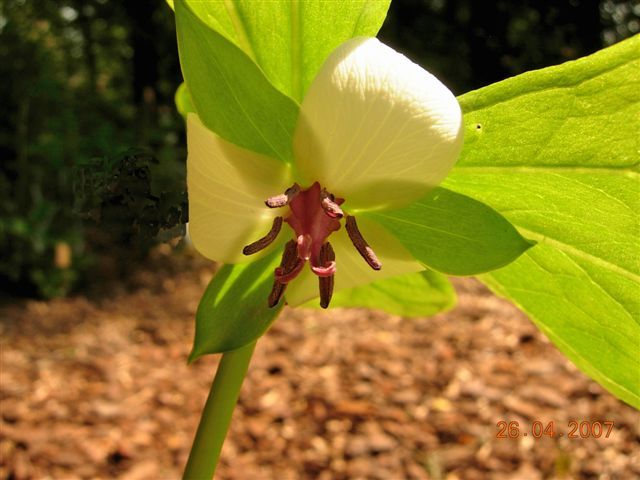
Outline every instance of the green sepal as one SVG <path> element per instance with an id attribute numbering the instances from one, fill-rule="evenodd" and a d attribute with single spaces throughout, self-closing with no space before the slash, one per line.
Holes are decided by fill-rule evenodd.
<path id="1" fill-rule="evenodd" d="M 513 226 L 500 214 L 488 206 L 471 198 L 443 188 L 437 188 L 424 197 L 405 207 L 391 211 L 369 212 L 361 214 L 372 218 L 392 233 L 409 251 L 415 258 L 429 268 L 449 275 L 474 275 L 502 267 L 513 261 L 535 243 L 523 238 Z"/>
<path id="2" fill-rule="evenodd" d="M 266 332 L 281 310 L 281 304 L 271 309 L 266 304 L 273 282 L 273 272 L 280 260 L 280 253 L 275 251 L 271 254 L 254 262 L 242 264 L 222 266 L 210 282 L 201 299 L 196 314 L 196 328 L 193 348 L 188 361 L 193 362 L 202 355 L 220 353 L 237 349 L 257 339 Z"/>
<path id="3" fill-rule="evenodd" d="M 433 271 L 426 270 L 421 272 L 407 274 L 382 280 L 365 285 L 337 292 L 332 298 L 330 307 L 355 308 L 366 308 L 383 311 L 390 314 L 405 317 L 422 317 L 434 315 L 449 310 L 455 306 L 457 297 L 455 291 L 446 276 Z M 315 299 L 303 307 L 315 307 L 319 302 Z"/>
<path id="4" fill-rule="evenodd" d="M 282 92 L 300 102 L 324 61 L 335 48 L 351 38 L 359 36 L 376 36 L 385 18 L 391 0 L 351 0 L 347 2 L 319 0 L 280 0 L 258 1 L 254 0 L 214 1 L 185 0 L 189 7 L 204 23 L 238 47 L 258 65 L 272 84 Z"/>
<path id="5" fill-rule="evenodd" d="M 226 140 L 242 147 L 288 162 L 292 159 L 292 140 L 299 109 L 296 102 L 276 89 L 250 57 L 233 43 L 203 22 L 189 7 L 184 0 L 176 0 L 175 5 L 176 24 L 181 67 L 194 106 L 202 122 L 211 130 Z"/>

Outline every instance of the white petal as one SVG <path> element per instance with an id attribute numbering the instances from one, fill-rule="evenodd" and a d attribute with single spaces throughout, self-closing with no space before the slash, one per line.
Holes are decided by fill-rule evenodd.
<path id="1" fill-rule="evenodd" d="M 189 233 L 195 247 L 206 257 L 225 263 L 235 263 L 255 258 L 242 256 L 242 247 L 262 237 L 270 230 L 274 217 L 283 212 L 265 207 L 264 199 L 281 193 L 292 184 L 289 169 L 284 163 L 236 146 L 225 141 L 206 128 L 195 114 L 189 114 L 187 120 L 187 142 L 188 146 L 187 175 L 189 202 Z"/>
<path id="2" fill-rule="evenodd" d="M 375 38 L 355 38 L 341 45 L 326 61 L 303 100 L 294 138 L 294 149 L 299 176 L 306 184 L 317 180 L 331 192 L 346 199 L 345 207 L 350 211 L 388 208 L 402 205 L 417 199 L 440 182 L 454 165 L 462 145 L 462 117 L 459 105 L 453 94 L 434 76 Z"/>
<path id="3" fill-rule="evenodd" d="M 378 271 L 372 270 L 355 248 L 349 238 L 343 225 L 341 229 L 331 235 L 328 239 L 335 251 L 337 270 L 335 276 L 334 292 L 405 274 L 424 270 L 423 266 L 415 260 L 409 252 L 401 245 L 397 239 L 376 223 L 364 218 L 358 218 L 358 228 L 378 257 L 382 264 L 382 269 Z M 285 292 L 285 297 L 289 305 L 297 306 L 319 296 L 318 289 L 318 277 L 311 272 L 307 265 L 299 277 L 293 280 Z"/>

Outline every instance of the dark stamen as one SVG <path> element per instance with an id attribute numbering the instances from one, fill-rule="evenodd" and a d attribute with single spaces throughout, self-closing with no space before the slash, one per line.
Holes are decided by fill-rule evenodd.
<path id="1" fill-rule="evenodd" d="M 275 280 L 271 291 L 268 298 L 268 304 L 269 308 L 272 308 L 278 304 L 286 288 L 287 284 L 281 283 L 277 280 Z"/>
<path id="2" fill-rule="evenodd" d="M 297 250 L 298 250 L 298 245 L 296 241 L 290 240 L 285 246 L 281 262 L 279 267 L 274 270 L 276 281 L 285 284 L 287 283 L 297 276 L 304 264 L 304 259 L 299 258 Z"/>
<path id="3" fill-rule="evenodd" d="M 350 215 L 346 219 L 346 230 L 353 244 L 369 266 L 375 270 L 380 270 L 382 266 L 375 253 L 364 239 L 358 228 L 355 217 Z"/>
<path id="4" fill-rule="evenodd" d="M 293 183 L 295 184 L 290 187 L 282 194 L 270 197 L 264 203 L 270 208 L 277 208 L 282 207 L 287 205 L 297 196 L 300 191 L 300 187 L 297 183 Z"/>
<path id="5" fill-rule="evenodd" d="M 332 297 L 334 286 L 334 275 L 328 276 L 319 276 L 320 307 L 327 309 Z M 319 260 L 322 265 L 335 264 L 335 254 L 331 245 L 329 242 L 322 245 L 319 255 Z"/>
<path id="6" fill-rule="evenodd" d="M 345 215 L 339 205 L 335 202 L 335 198 L 333 194 L 328 193 L 324 188 L 321 193 L 321 206 L 324 211 L 329 217 L 334 218 L 341 218 Z"/>
<path id="7" fill-rule="evenodd" d="M 281 283 L 288 283 L 298 276 L 303 267 L 305 262 L 303 259 L 297 258 L 295 264 L 291 268 L 286 270 L 282 268 L 277 268 L 275 272 L 275 279 Z"/>
<path id="8" fill-rule="evenodd" d="M 292 240 L 285 244 L 281 260 L 280 265 L 275 271 L 276 275 L 273 286 L 268 298 L 268 304 L 269 308 L 276 306 L 279 302 L 286 288 L 287 284 L 279 281 L 278 278 L 278 272 L 284 269 L 291 269 L 297 258 L 297 243 Z"/>
<path id="9" fill-rule="evenodd" d="M 285 244 L 282 257 L 281 259 L 280 268 L 285 268 L 289 267 L 293 265 L 297 259 L 297 242 L 294 240 L 290 240 Z"/>
<path id="10" fill-rule="evenodd" d="M 250 255 L 262 250 L 268 246 L 274 241 L 281 229 L 283 221 L 283 217 L 275 217 L 271 229 L 265 236 L 258 240 L 248 245 L 243 248 L 243 255 Z"/>

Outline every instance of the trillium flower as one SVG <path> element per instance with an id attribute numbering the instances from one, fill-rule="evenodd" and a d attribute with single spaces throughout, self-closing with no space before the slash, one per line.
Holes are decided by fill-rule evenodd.
<path id="1" fill-rule="evenodd" d="M 254 259 L 276 248 L 282 249 L 282 261 L 275 271 L 273 288 L 267 301 L 270 307 L 278 304 L 284 297 L 289 304 L 297 305 L 319 296 L 321 306 L 327 308 L 333 291 L 425 269 L 390 232 L 367 217 L 365 212 L 400 208 L 420 198 L 440 183 L 454 165 L 462 145 L 462 114 L 454 95 L 434 76 L 375 38 L 357 38 L 344 43 L 329 56 L 303 98 L 293 140 L 294 161 L 287 163 L 241 148 L 224 140 L 206 128 L 194 113 L 187 118 L 188 157 L 187 174 L 190 209 L 190 234 L 195 247 L 206 256 L 222 263 L 237 263 Z"/>

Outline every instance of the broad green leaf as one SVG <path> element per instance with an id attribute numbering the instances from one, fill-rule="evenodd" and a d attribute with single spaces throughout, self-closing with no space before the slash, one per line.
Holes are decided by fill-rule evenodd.
<path id="1" fill-rule="evenodd" d="M 178 111 L 185 119 L 188 113 L 195 112 L 195 108 L 191 99 L 186 83 L 182 82 L 176 91 L 174 99 Z"/>
<path id="2" fill-rule="evenodd" d="M 363 213 L 368 217 L 372 218 L 393 233 L 408 250 L 425 266 L 443 273 L 454 275 L 471 275 L 485 272 L 507 265 L 533 245 L 523 238 L 505 218 L 486 205 L 466 196 L 441 188 L 437 188 L 421 199 L 399 210 Z"/>
<path id="3" fill-rule="evenodd" d="M 184 77 L 197 113 L 204 124 L 218 135 L 236 145 L 289 162 L 292 157 L 292 136 L 298 113 L 298 105 L 293 100 L 276 89 L 247 54 L 226 38 L 202 22 L 190 9 L 183 0 L 177 0 L 175 4 L 176 24 L 181 65 Z"/>
<path id="4" fill-rule="evenodd" d="M 358 36 L 375 36 L 384 20 L 391 0 L 350 0 L 345 2 L 337 0 L 273 0 L 267 1 L 245 0 L 230 1 L 226 0 L 185 0 L 189 6 L 205 23 L 239 47 L 260 66 L 269 80 L 282 92 L 300 101 L 324 61 L 335 48 L 346 40 Z"/>
<path id="5" fill-rule="evenodd" d="M 541 330 L 581 369 L 606 388 L 631 405 L 639 406 L 637 386 L 640 371 L 640 335 L 637 320 L 626 310 L 630 307 L 637 309 L 639 296 L 638 283 L 624 277 L 619 278 L 606 268 L 577 254 L 552 247 L 543 243 L 532 249 L 513 264 L 505 268 L 480 277 L 494 292 L 513 301 L 519 308 L 528 313 Z"/>
<path id="6" fill-rule="evenodd" d="M 201 299 L 196 315 L 196 329 L 194 343 L 189 359 L 189 363 L 203 355 L 224 352 L 240 348 L 263 335 L 277 316 L 281 309 L 281 305 L 270 309 L 266 304 L 273 282 L 273 272 L 280 259 L 279 251 L 274 253 L 255 262 L 244 264 L 222 266 L 213 278 Z"/>
<path id="7" fill-rule="evenodd" d="M 337 292 L 332 298 L 331 307 L 358 307 L 382 310 L 388 313 L 405 317 L 420 317 L 433 315 L 454 308 L 456 301 L 456 294 L 449 280 L 443 275 L 433 271 L 426 271 L 389 278 L 366 285 Z M 304 307 L 313 307 L 317 305 L 318 301 L 314 300 Z"/>
<path id="8" fill-rule="evenodd" d="M 640 407 L 640 236 L 638 217 L 640 203 L 639 163 L 640 148 L 640 35 L 583 59 L 558 66 L 527 73 L 467 94 L 459 99 L 465 115 L 466 137 L 461 160 L 445 183 L 447 187 L 487 203 L 507 217 L 524 235 L 541 243 L 516 263 L 482 278 L 492 289 L 517 303 L 574 363 L 615 395 L 636 407 Z"/>

